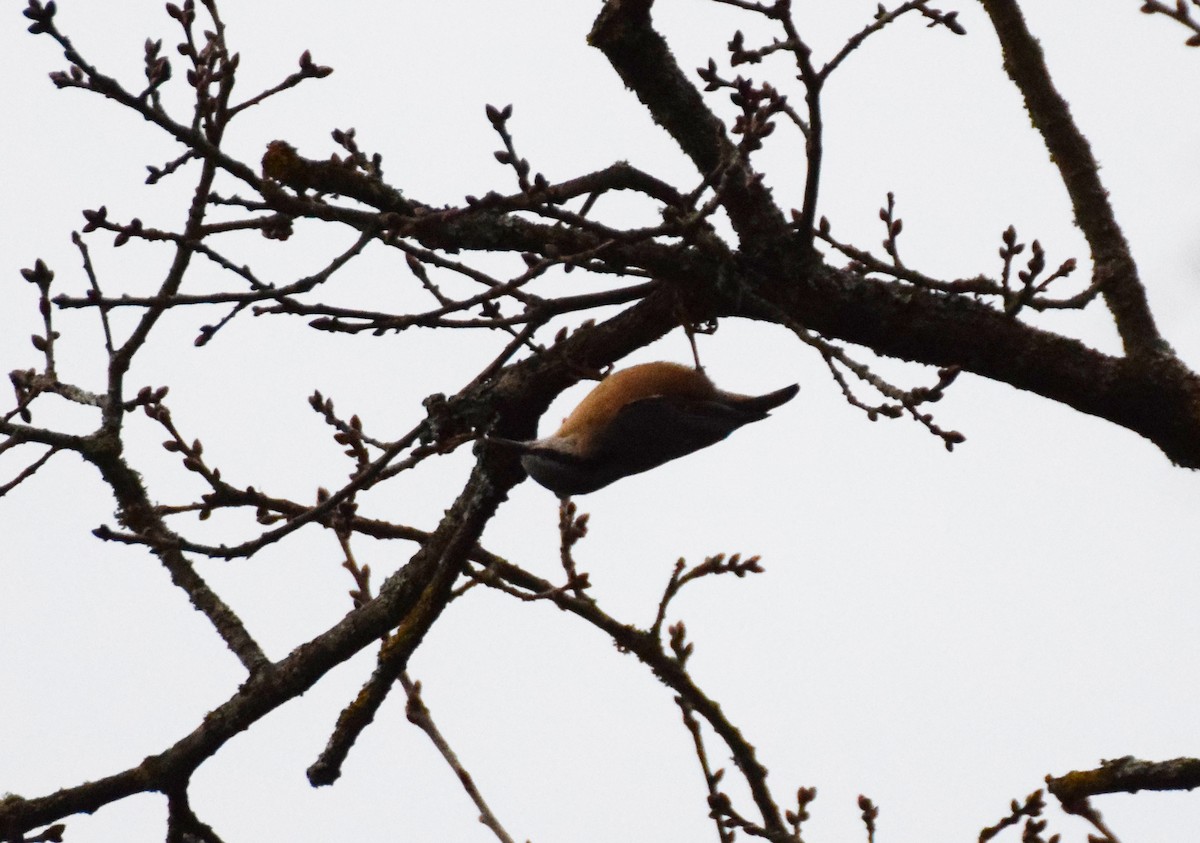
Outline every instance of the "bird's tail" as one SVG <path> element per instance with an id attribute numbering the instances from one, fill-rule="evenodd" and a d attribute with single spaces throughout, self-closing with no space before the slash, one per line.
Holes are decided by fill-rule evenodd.
<path id="1" fill-rule="evenodd" d="M 525 441 L 515 440 L 490 435 L 486 435 L 481 438 L 485 444 L 492 445 L 512 450 L 522 454 L 530 452 L 536 440 Z"/>

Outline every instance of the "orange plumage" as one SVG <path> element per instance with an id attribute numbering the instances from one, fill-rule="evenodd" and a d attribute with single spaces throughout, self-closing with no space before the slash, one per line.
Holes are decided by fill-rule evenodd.
<path id="1" fill-rule="evenodd" d="M 553 436 L 527 442 L 493 439 L 497 443 L 523 450 L 522 464 L 533 479 L 562 497 L 592 492 L 630 474 L 639 473 L 720 441 L 744 424 L 766 418 L 769 411 L 793 398 L 800 388 L 795 384 L 762 396 L 740 395 L 719 390 L 702 371 L 674 363 L 656 362 L 637 365 L 615 373 L 602 380 L 579 404 Z"/>
<path id="2" fill-rule="evenodd" d="M 657 396 L 669 396 L 680 399 L 704 399 L 712 397 L 718 390 L 701 371 L 677 363 L 657 362 L 637 365 L 611 374 L 600 381 L 563 422 L 554 437 L 573 440 L 580 452 L 586 452 L 597 435 L 608 427 L 621 410 L 632 402 Z"/>

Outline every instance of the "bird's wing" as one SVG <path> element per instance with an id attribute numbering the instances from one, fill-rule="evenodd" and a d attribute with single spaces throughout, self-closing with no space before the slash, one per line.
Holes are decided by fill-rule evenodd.
<path id="1" fill-rule="evenodd" d="M 747 414 L 727 404 L 706 400 L 681 400 L 659 395 L 631 402 L 619 411 L 609 426 L 596 441 L 592 459 L 602 462 L 618 460 L 635 471 L 642 471 L 719 442 L 745 423 L 764 416 L 760 413 Z"/>

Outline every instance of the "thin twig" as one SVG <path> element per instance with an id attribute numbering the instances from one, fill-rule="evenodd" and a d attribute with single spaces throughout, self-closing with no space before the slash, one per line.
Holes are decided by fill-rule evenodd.
<path id="1" fill-rule="evenodd" d="M 34 462 L 21 471 L 14 479 L 7 483 L 0 486 L 0 497 L 4 496 L 38 471 L 53 455 L 62 449 L 57 446 L 52 446 Z"/>
<path id="2" fill-rule="evenodd" d="M 702 770 L 708 790 L 708 802 L 712 810 L 710 815 L 715 823 L 721 843 L 733 843 L 736 833 L 723 822 L 723 815 L 716 809 L 721 803 L 722 794 L 719 785 L 725 770 L 712 770 L 707 756 L 700 725 L 691 708 L 682 696 L 676 696 L 675 701 L 681 711 L 684 723 L 693 740 L 693 746 Z"/>
<path id="3" fill-rule="evenodd" d="M 473 778 L 465 768 L 436 725 L 421 695 L 421 683 L 412 681 L 406 672 L 401 672 L 399 680 L 407 695 L 406 713 L 409 720 L 426 734 L 454 772 L 465 790 L 480 812 L 480 822 L 489 828 L 502 843 L 514 843 L 486 802 L 474 782 Z"/>

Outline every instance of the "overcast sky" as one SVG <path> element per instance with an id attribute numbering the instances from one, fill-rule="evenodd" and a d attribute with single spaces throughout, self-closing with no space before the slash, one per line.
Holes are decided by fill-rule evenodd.
<path id="1" fill-rule="evenodd" d="M 971 841 L 1044 778 L 1128 754 L 1151 760 L 1198 755 L 1200 480 L 1132 433 L 1006 386 L 963 375 L 936 409 L 938 423 L 968 436 L 952 455 L 915 422 L 870 422 L 846 404 L 818 358 L 779 328 L 729 322 L 701 341 L 702 360 L 719 386 L 750 393 L 800 382 L 800 397 L 726 443 L 580 499 L 593 524 L 576 555 L 603 606 L 624 621 L 648 624 L 675 560 L 724 552 L 761 553 L 765 575 L 696 582 L 672 606 L 696 646 L 693 675 L 756 746 L 780 801 L 803 785 L 819 788 L 805 836 L 811 843 L 864 839 L 855 797 L 864 792 L 880 806 L 879 841 Z M 331 153 L 330 129 L 356 127 L 363 148 L 382 153 L 387 181 L 426 204 L 460 203 L 464 194 L 514 190 L 483 107 L 513 103 L 517 149 L 553 181 L 625 159 L 687 189 L 698 177 L 586 40 L 596 2 L 258 2 L 224 8 L 244 97 L 285 77 L 305 48 L 336 73 L 249 112 L 227 138 L 234 154 L 256 163 L 269 140 L 285 139 L 314 159 Z M 127 768 L 185 735 L 244 679 L 240 666 L 149 555 L 91 537 L 115 507 L 93 471 L 65 455 L 0 504 L 0 789 L 33 797 Z M 411 662 L 434 716 L 511 835 L 535 841 L 715 840 L 701 776 L 669 691 L 597 633 L 555 610 L 479 589 L 452 606 Z M 900 247 L 908 265 L 948 278 L 999 272 L 1000 233 L 1009 225 L 1045 246 L 1050 265 L 1087 254 L 1061 184 L 1006 75 L 979 4 L 962 0 L 964 39 L 905 20 L 871 41 L 836 73 L 825 92 L 826 159 L 821 208 L 838 237 L 875 250 L 883 233 L 877 210 L 893 190 L 905 225 Z M 305 400 L 315 387 L 388 440 L 421 419 L 425 394 L 457 391 L 504 342 L 489 335 L 328 337 L 293 321 L 241 318 L 201 350 L 191 340 L 217 312 L 172 312 L 131 376 L 135 384 L 169 385 L 173 418 L 230 480 L 306 501 L 351 468 Z M 1200 365 L 1199 52 L 1182 46 L 1187 32 L 1164 17 L 1138 14 L 1139 1 L 1027 3 L 1056 81 L 1091 141 L 1164 334 L 1191 366 Z M 86 289 L 69 237 L 87 207 L 162 228 L 181 227 L 191 174 L 146 188 L 144 166 L 169 161 L 177 148 L 138 117 L 80 91 L 56 92 L 45 74 L 65 66 L 52 41 L 27 35 L 16 3 L 1 20 L 4 177 L 0 215 L 0 355 L 5 371 L 39 365 L 28 337 L 40 328 L 34 291 L 16 272 L 44 257 L 63 292 Z M 310 790 L 303 774 L 374 662 L 367 652 L 227 745 L 194 779 L 192 806 L 227 840 L 488 841 L 457 781 L 392 698 L 355 748 L 336 787 Z M 246 561 L 198 565 L 276 659 L 343 616 L 350 586 L 333 536 L 313 530 Z M 138 88 L 144 38 L 179 39 L 160 2 L 60 2 L 59 23 L 89 60 Z M 530 482 L 517 488 L 483 537 L 487 547 L 548 578 L 559 578 L 555 498 Z M 465 449 L 361 500 L 364 514 L 432 529 L 466 477 L 472 459 Z M 765 37 L 753 17 L 696 0 L 661 0 L 655 17 L 686 69 L 724 58 L 734 29 Z M 1193 794 L 1144 794 L 1094 800 L 1125 842 L 1193 840 L 1200 808 Z M 354 237 L 308 224 L 287 247 L 247 236 L 230 249 L 267 280 L 284 284 L 313 271 Z M 67 822 L 70 843 L 161 840 L 165 801 L 146 795 Z M 131 420 L 129 457 L 160 501 L 178 503 L 200 491 L 147 419 Z M 167 250 L 93 239 L 93 256 L 106 290 L 152 290 L 171 258 Z M 340 300 L 395 307 L 411 277 L 395 257 L 374 249 L 341 280 Z M 873 2 L 799 2 L 801 27 L 820 59 L 872 18 Z M 62 377 L 95 390 L 104 364 L 94 313 L 63 315 Z M 781 125 L 759 159 L 784 207 L 801 203 L 803 156 L 798 137 Z M 1115 332 L 1099 303 L 1088 312 L 1039 317 L 1038 323 L 1115 352 Z M 249 517 L 177 524 L 188 537 L 236 542 L 254 535 Z M 413 548 L 362 542 L 357 551 L 382 581 Z M 679 331 L 624 362 L 689 358 Z M 89 430 L 97 421 L 80 408 L 44 409 L 34 420 Z M 885 361 L 880 369 L 910 385 L 933 383 L 933 372 Z M 568 391 L 542 420 L 547 433 L 587 389 Z M 234 279 L 202 269 L 192 290 L 238 289 Z M 1082 841 L 1085 824 L 1052 811 L 1052 830 Z M 645 222 L 645 207 L 609 205 L 622 224 Z M 30 457 L 0 454 L 0 484 Z M 783 63 L 744 71 L 787 84 Z M 180 80 L 168 100 L 179 112 L 187 100 Z M 588 280 L 558 275 L 564 293 Z"/>

